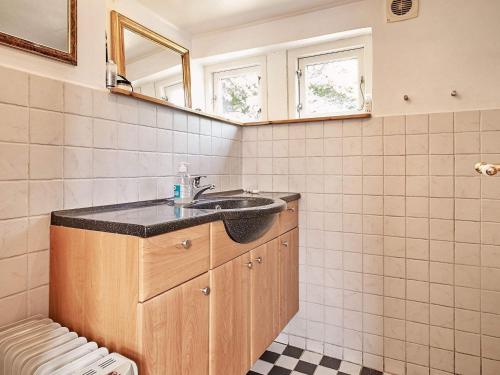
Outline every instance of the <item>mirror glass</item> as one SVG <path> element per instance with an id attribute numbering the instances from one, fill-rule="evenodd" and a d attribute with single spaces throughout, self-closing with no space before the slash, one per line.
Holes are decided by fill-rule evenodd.
<path id="1" fill-rule="evenodd" d="M 70 47 L 69 38 L 69 0 L 50 0 L 46 1 L 34 0 L 17 0 L 15 1 L 0 1 L 0 32 L 60 51 L 69 52 Z"/>
<path id="2" fill-rule="evenodd" d="M 182 63 L 182 55 L 171 49 L 157 43 L 143 36 L 125 28 L 124 31 L 124 49 L 126 78 L 132 82 L 135 91 L 150 96 L 167 101 L 178 106 L 184 106 L 185 102 Z"/>

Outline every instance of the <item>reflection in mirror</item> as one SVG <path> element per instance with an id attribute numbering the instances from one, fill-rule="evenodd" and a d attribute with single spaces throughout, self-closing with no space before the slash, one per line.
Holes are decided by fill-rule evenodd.
<path id="1" fill-rule="evenodd" d="M 178 44 L 124 16 L 112 10 L 111 16 L 112 58 L 117 65 L 118 74 L 124 77 L 131 82 L 134 91 L 179 106 L 191 107 L 189 51 Z"/>
<path id="2" fill-rule="evenodd" d="M 179 53 L 154 42 L 125 28 L 124 32 L 125 66 L 127 79 L 131 81 L 135 91 L 150 96 L 167 101 L 175 105 L 184 106 L 184 93 L 182 63 L 182 58 Z"/>
<path id="3" fill-rule="evenodd" d="M 6 44 L 10 46 L 65 61 L 76 65 L 76 0 L 49 0 L 45 1 L 31 0 L 17 0 L 15 1 L 0 1 L 0 43 Z"/>

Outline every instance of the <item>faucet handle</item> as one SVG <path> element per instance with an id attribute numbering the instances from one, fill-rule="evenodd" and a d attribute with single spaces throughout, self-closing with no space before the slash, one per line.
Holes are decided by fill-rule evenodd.
<path id="1" fill-rule="evenodd" d="M 207 178 L 207 176 L 205 175 L 200 175 L 196 176 L 191 176 L 192 180 L 192 183 L 195 188 L 199 188 L 200 187 L 200 183 L 202 178 Z"/>

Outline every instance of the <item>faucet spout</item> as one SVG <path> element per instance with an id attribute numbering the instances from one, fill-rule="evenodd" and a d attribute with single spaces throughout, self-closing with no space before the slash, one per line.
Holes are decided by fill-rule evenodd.
<path id="1" fill-rule="evenodd" d="M 213 184 L 210 184 L 195 188 L 198 189 L 194 195 L 193 197 L 193 201 L 194 201 L 198 200 L 203 193 L 208 190 L 212 190 L 215 189 L 215 185 Z"/>

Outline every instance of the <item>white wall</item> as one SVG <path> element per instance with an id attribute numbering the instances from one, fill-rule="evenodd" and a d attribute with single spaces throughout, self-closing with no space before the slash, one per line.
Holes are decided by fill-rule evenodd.
<path id="1" fill-rule="evenodd" d="M 79 83 L 90 86 L 97 87 L 104 87 L 105 71 L 105 54 L 104 43 L 105 21 L 105 9 L 104 0 L 86 0 L 78 2 L 78 14 L 77 18 L 78 34 L 78 65 L 75 66 L 5 46 L 0 46 L 0 65 L 6 66 L 57 79 Z"/>
<path id="2" fill-rule="evenodd" d="M 192 42 L 190 35 L 165 22 L 132 0 L 87 0 L 78 4 L 78 66 L 73 66 L 0 45 L 0 64 L 42 75 L 95 87 L 104 87 L 104 36 L 105 26 L 109 21 L 108 10 L 115 9 L 191 49 L 192 58 L 198 58 L 245 49 L 250 49 L 364 27 L 373 27 L 374 69 L 374 85 L 373 89 L 374 113 L 380 115 L 407 113 L 418 113 L 500 107 L 499 87 L 500 45 L 500 24 L 496 16 L 500 13 L 500 2 L 495 0 L 421 0 L 420 16 L 414 20 L 391 24 L 385 23 L 384 0 L 365 0 L 319 11 L 227 31 L 194 36 Z M 404 102 L 401 97 L 407 93 L 411 98 L 410 102 Z M 460 95 L 454 98 L 449 95 L 454 88 Z M 200 96 L 198 92 L 193 92 L 193 98 Z M 201 97 L 196 103 L 203 103 Z"/>
<path id="3" fill-rule="evenodd" d="M 495 37 L 500 35 L 500 24 L 497 19 L 500 12 L 500 2 L 495 0 L 479 0 L 475 1 L 459 0 L 422 0 L 418 19 L 389 24 L 385 22 L 385 0 L 366 0 L 358 2 L 236 29 L 193 36 L 191 57 L 198 58 L 255 48 L 359 28 L 373 27 L 374 78 L 373 87 L 374 114 L 379 115 L 448 111 L 500 107 L 500 96 L 497 91 L 500 86 L 500 75 L 497 70 L 500 65 L 500 39 Z M 450 90 L 458 90 L 459 96 L 451 97 Z M 411 101 L 405 102 L 402 98 L 404 94 L 409 95 Z"/>
<path id="4" fill-rule="evenodd" d="M 105 0 L 106 5 L 106 23 L 108 31 L 110 22 L 109 13 L 112 9 L 124 15 L 167 38 L 172 40 L 184 47 L 190 50 L 191 46 L 191 35 L 160 17 L 136 0 Z"/>
<path id="5" fill-rule="evenodd" d="M 109 12 L 113 9 L 135 20 L 149 28 L 173 40 L 189 49 L 191 45 L 191 37 L 189 33 L 184 32 L 173 25 L 168 23 L 134 0 L 87 0 L 78 2 L 77 18 L 78 34 L 78 65 L 74 66 L 9 47 L 0 45 L 0 65 L 22 70 L 56 79 L 82 84 L 87 86 L 104 88 L 105 82 L 105 31 L 108 30 L 108 43 L 110 38 L 109 29 Z"/>

